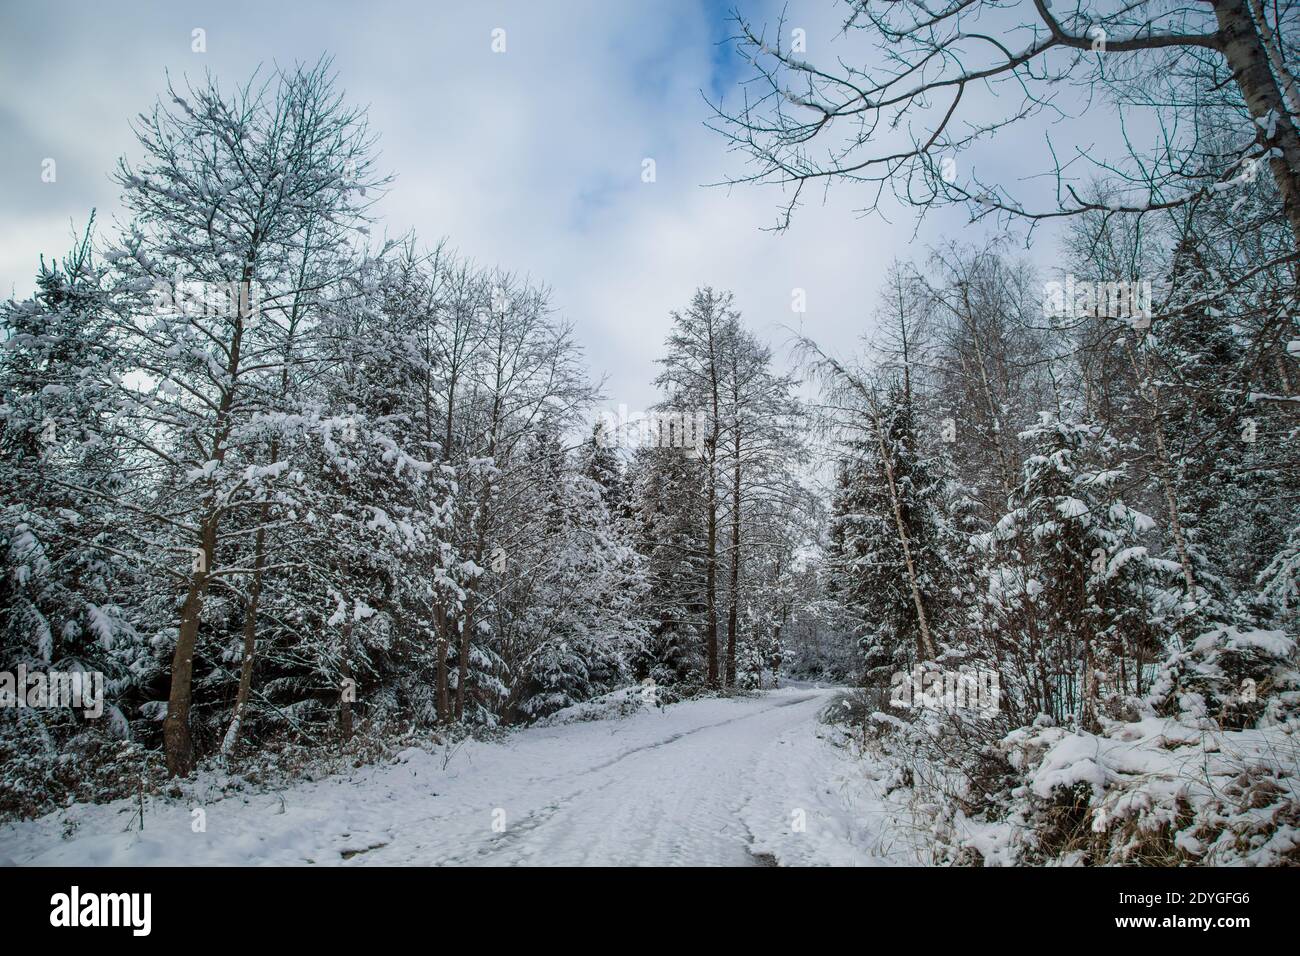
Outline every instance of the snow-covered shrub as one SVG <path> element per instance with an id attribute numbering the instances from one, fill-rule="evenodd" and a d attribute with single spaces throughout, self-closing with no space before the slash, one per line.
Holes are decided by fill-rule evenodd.
<path id="1" fill-rule="evenodd" d="M 1012 794 L 1011 819 L 1020 838 L 1013 860 L 1020 863 L 1059 861 L 1095 864 L 1208 865 L 1300 863 L 1300 803 L 1294 791 L 1300 752 L 1293 725 L 1241 731 L 1206 731 L 1169 718 L 1151 717 L 1133 723 L 1114 723 L 1098 734 L 1047 726 L 1023 728 L 1008 736 L 1001 745 L 1023 782 Z"/>
<path id="2" fill-rule="evenodd" d="M 628 717 L 663 704 L 658 687 L 647 684 L 624 687 L 588 700 L 567 706 L 538 721 L 538 726 L 551 726 Z"/>
<path id="3" fill-rule="evenodd" d="M 887 701 L 887 695 L 883 688 L 874 687 L 856 689 L 835 695 L 832 699 L 822 710 L 819 717 L 822 723 L 837 726 L 864 728 L 869 725 L 872 715 L 883 708 Z"/>
<path id="4" fill-rule="evenodd" d="M 1297 644 L 1282 632 L 1222 626 L 1201 634 L 1187 649 L 1175 653 L 1164 663 L 1147 699 L 1155 712 L 1193 723 L 1209 721 L 1228 730 L 1279 723 L 1300 712 L 1300 680 L 1293 663 Z"/>
<path id="5" fill-rule="evenodd" d="M 984 864 L 1193 865 L 1300 865 L 1300 740 L 1296 706 L 1300 677 L 1295 666 L 1295 644 L 1281 632 L 1220 627 L 1207 632 L 1168 659 L 1136 720 L 1102 719 L 1100 732 L 1058 726 L 1045 717 L 996 741 L 987 757 L 1003 760 L 1014 773 L 1014 782 L 999 794 L 969 778 L 936 814 L 936 833 L 955 861 Z M 988 807 L 978 808 L 977 796 L 992 800 Z"/>
<path id="6" fill-rule="evenodd" d="M 130 796 L 142 789 L 150 792 L 163 780 L 163 767 L 158 755 L 139 744 L 86 725 L 56 724 L 28 709 L 0 709 L 0 820 L 32 818 L 73 802 L 100 802 Z"/>

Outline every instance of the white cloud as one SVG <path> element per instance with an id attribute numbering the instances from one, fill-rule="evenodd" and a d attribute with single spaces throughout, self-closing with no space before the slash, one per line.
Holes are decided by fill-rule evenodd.
<path id="1" fill-rule="evenodd" d="M 735 96 L 733 77 L 716 75 L 725 5 L 668 3 L 633 12 L 626 5 L 602 2 L 484 3 L 469 10 L 414 2 L 395 6 L 313 5 L 309 16 L 276 17 L 260 5 L 237 3 L 215 8 L 79 8 L 64 29 L 48 30 L 49 7 L 12 21 L 5 40 L 0 134 L 28 159 L 50 143 L 69 156 L 58 186 L 43 194 L 21 178 L 14 159 L 0 169 L 9 189 L 0 198 L 0 216 L 9 226 L 0 247 L 0 290 L 29 291 L 37 252 L 64 248 L 70 218 L 80 222 L 94 205 L 106 222 L 117 202 L 109 176 L 115 157 L 131 144 L 126 122 L 162 91 L 165 70 L 197 76 L 208 67 L 228 86 L 245 78 L 257 64 L 313 59 L 329 51 L 351 100 L 369 104 L 372 126 L 380 134 L 381 164 L 399 177 L 379 209 L 390 235 L 413 229 L 429 245 L 445 235 L 463 253 L 549 284 L 559 309 L 576 323 L 594 375 L 610 374 L 609 401 L 639 408 L 654 399 L 651 383 L 672 308 L 683 307 L 698 284 L 733 289 L 748 320 L 781 350 L 791 324 L 843 351 L 866 329 L 882 272 L 891 257 L 911 255 L 912 220 L 901 214 L 895 226 L 852 213 L 864 198 L 847 189 L 833 190 L 827 205 L 808 204 L 785 235 L 762 231 L 776 220 L 779 196 L 766 188 L 704 189 L 738 167 L 720 138 L 702 126 L 710 111 L 699 93 L 718 87 Z M 837 10 L 819 4 L 815 16 L 800 16 L 812 50 L 835 34 Z M 934 242 L 963 218 L 957 214 L 938 217 L 920 235 Z M 208 54 L 190 53 L 190 29 L 199 24 L 208 31 Z M 789 309 L 794 287 L 806 289 L 809 311 L 800 317 Z M 494 55 L 489 43 L 495 26 L 507 30 L 507 53 Z M 644 157 L 656 159 L 657 182 L 640 181 Z M 768 3 L 746 5 L 760 20 Z"/>

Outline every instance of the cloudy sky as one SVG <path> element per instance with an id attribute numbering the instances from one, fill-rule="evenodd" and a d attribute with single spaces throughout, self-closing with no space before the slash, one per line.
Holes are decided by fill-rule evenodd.
<path id="1" fill-rule="evenodd" d="M 421 3 L 193 4 L 173 3 L 7 3 L 0 19 L 0 295 L 28 294 L 38 253 L 60 253 L 93 206 L 106 224 L 117 214 L 117 189 L 108 178 L 118 155 L 135 156 L 128 120 L 156 99 L 168 75 L 200 77 L 206 69 L 233 86 L 260 64 L 289 64 L 330 54 L 350 99 L 369 105 L 372 127 L 380 135 L 381 167 L 397 175 L 378 212 L 389 235 L 412 229 L 429 245 L 443 236 L 468 257 L 532 276 L 552 287 L 555 305 L 576 324 L 593 376 L 607 375 L 608 406 L 646 407 L 671 308 L 684 306 L 698 284 L 732 289 L 748 322 L 784 354 L 792 325 L 842 353 L 867 329 L 884 269 L 892 257 L 921 257 L 927 244 L 983 236 L 956 210 L 928 217 L 918 230 L 912 212 L 894 208 L 888 221 L 855 213 L 866 197 L 845 186 L 806 206 L 785 234 L 763 231 L 776 220 L 780 194 L 759 187 L 709 188 L 741 167 L 717 134 L 705 129 L 706 97 L 735 102 L 742 65 L 726 42 L 734 0 L 664 0 L 654 3 L 494 0 L 471 4 Z M 843 52 L 835 36 L 842 12 L 831 0 L 789 3 L 788 22 L 807 31 L 808 60 Z M 755 22 L 775 21 L 778 2 L 739 0 L 740 9 Z M 807 313 L 790 309 L 794 288 L 806 289 Z M 42 160 L 57 162 L 56 182 L 41 182 Z M 492 52 L 492 30 L 505 29 L 506 53 Z M 191 51 L 194 29 L 206 31 L 206 53 Z M 641 181 L 645 158 L 655 159 L 656 181 Z M 1039 238 L 1032 255 L 1051 253 L 1050 240 Z"/>

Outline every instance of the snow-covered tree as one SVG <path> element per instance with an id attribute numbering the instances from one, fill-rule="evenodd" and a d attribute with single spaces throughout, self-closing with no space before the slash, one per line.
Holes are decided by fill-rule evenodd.
<path id="1" fill-rule="evenodd" d="M 1124 472 L 1114 467 L 1115 442 L 1097 426 L 1061 413 L 1043 412 L 1038 423 L 1020 435 L 1034 452 L 1024 461 L 1022 483 L 1013 496 L 1013 507 L 996 525 L 991 536 L 1002 556 L 987 571 L 988 590 L 981 608 L 993 633 L 1003 635 L 996 656 L 1015 671 L 1028 714 L 1045 713 L 1060 721 L 1068 717 L 1095 728 L 1103 685 L 1125 694 L 1131 679 L 1134 693 L 1141 693 L 1141 672 L 1153 643 L 1158 650 L 1161 621 L 1171 613 L 1174 600 L 1167 588 L 1179 566 L 1152 556 L 1143 541 L 1154 526 L 1152 519 L 1125 504 L 1118 491 Z"/>
<path id="2" fill-rule="evenodd" d="M 868 396 L 860 414 L 862 420 L 845 441 L 831 520 L 831 566 L 836 596 L 850 608 L 863 624 L 864 677 L 875 684 L 910 662 L 935 659 L 938 644 L 935 633 L 948 608 L 953 545 L 946 528 L 944 478 L 938 462 L 921 445 L 915 410 L 908 392 L 899 383 Z"/>
<path id="3" fill-rule="evenodd" d="M 164 733 L 168 768 L 174 775 L 190 773 L 196 758 L 190 723 L 195 662 L 206 603 L 215 586 L 218 599 L 229 599 L 228 580 L 244 571 L 234 562 L 245 529 L 232 526 L 231 515 L 241 509 L 261 510 L 264 486 L 283 470 L 283 463 L 264 461 L 266 428 L 259 416 L 279 411 L 271 384 L 293 359 L 285 311 L 276 307 L 333 278 L 304 273 L 305 250 L 321 253 L 348 240 L 366 212 L 366 189 L 375 185 L 364 115 L 343 103 L 325 62 L 281 71 L 225 94 L 213 79 L 201 87 L 169 88 L 168 97 L 140 119 L 136 132 L 145 159 L 137 167 L 122 161 L 117 175 L 132 225 L 109 255 L 121 293 L 120 364 L 133 373 L 113 379 L 123 417 L 115 437 L 141 464 L 134 477 L 146 496 L 138 545 L 157 573 L 176 577 L 183 597 L 177 617 L 156 622 L 157 633 L 175 633 Z"/>
<path id="4" fill-rule="evenodd" d="M 108 437 L 118 409 L 110 379 L 125 372 L 113 350 L 113 303 L 92 248 L 90 225 L 69 254 L 53 264 L 41 263 L 34 297 L 0 305 L 0 539 L 0 658 L 8 671 L 20 664 L 31 668 L 104 673 L 108 724 L 114 734 L 128 736 L 130 715 L 126 697 L 154 675 L 153 660 L 136 626 L 140 614 L 130 595 L 140 581 L 133 543 L 121 532 L 137 518 L 130 505 L 119 504 L 132 493 L 131 464 Z M 49 711 L 19 711 L 25 720 L 56 719 Z"/>

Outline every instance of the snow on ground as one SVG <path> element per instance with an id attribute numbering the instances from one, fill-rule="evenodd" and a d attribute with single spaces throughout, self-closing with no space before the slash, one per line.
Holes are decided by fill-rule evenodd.
<path id="1" fill-rule="evenodd" d="M 236 794 L 205 804 L 183 799 L 147 798 L 143 832 L 136 801 L 75 806 L 34 821 L 0 826 L 0 861 L 38 865 L 363 865 L 367 864 L 554 865 L 865 865 L 912 862 L 891 831 L 895 815 L 881 800 L 868 768 L 828 741 L 833 733 L 816 719 L 835 690 L 799 684 L 751 697 L 693 700 L 658 709 L 648 705 L 630 717 L 526 728 L 499 742 L 468 741 L 450 751 L 406 750 L 392 762 L 274 793 Z M 204 811 L 206 831 L 196 833 L 198 808 Z"/>

